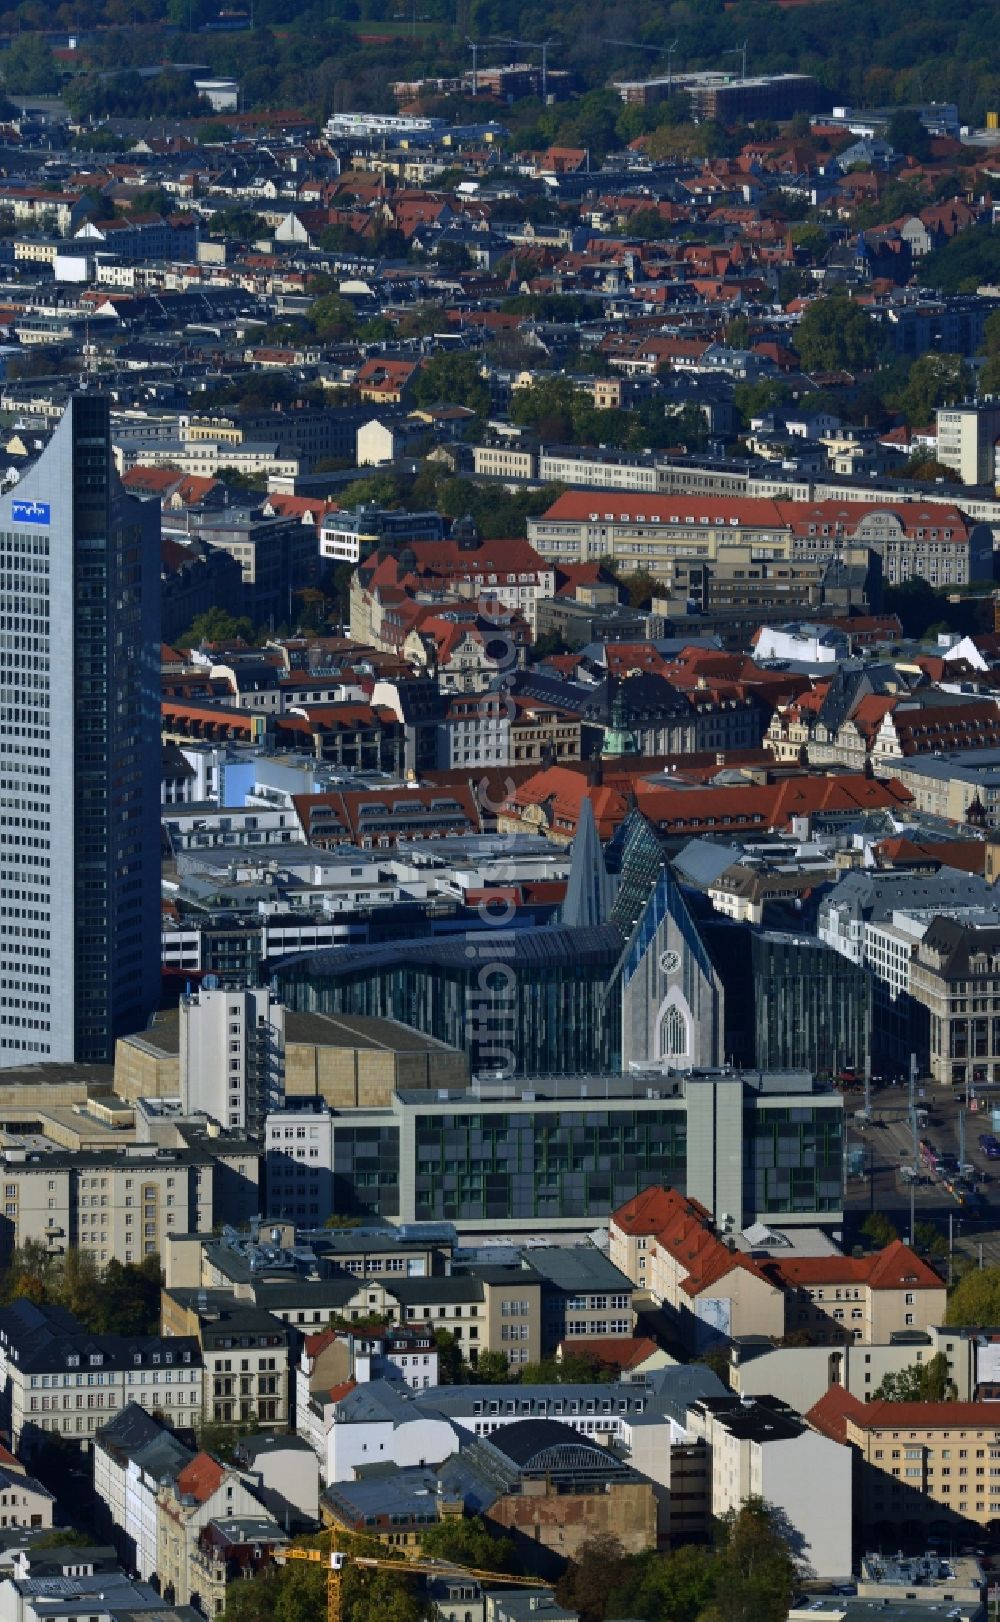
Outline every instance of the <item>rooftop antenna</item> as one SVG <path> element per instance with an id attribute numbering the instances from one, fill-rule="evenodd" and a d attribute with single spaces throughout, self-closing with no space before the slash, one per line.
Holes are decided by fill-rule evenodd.
<path id="1" fill-rule="evenodd" d="M 747 61 L 748 41 L 746 38 L 741 45 L 728 49 L 721 54 L 725 55 L 736 54 L 741 56 L 742 66 L 742 72 L 741 77 L 745 82 L 747 75 Z"/>

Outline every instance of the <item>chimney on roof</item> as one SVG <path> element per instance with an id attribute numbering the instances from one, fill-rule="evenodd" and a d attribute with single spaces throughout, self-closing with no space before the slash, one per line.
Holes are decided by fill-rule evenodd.
<path id="1" fill-rule="evenodd" d="M 596 757 L 589 760 L 586 764 L 586 779 L 588 787 L 600 787 L 603 783 L 603 763 L 601 757 Z"/>

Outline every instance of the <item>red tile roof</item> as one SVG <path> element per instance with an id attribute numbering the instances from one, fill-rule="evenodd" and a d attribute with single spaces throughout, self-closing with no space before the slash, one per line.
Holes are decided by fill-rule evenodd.
<path id="1" fill-rule="evenodd" d="M 1000 1410 L 995 1405 L 970 1402 L 893 1402 L 885 1400 L 876 1400 L 865 1404 L 859 1404 L 860 1412 L 847 1415 L 849 1422 L 862 1430 L 897 1429 L 912 1427 L 956 1429 L 966 1427 L 997 1429 L 1000 1425 Z"/>
<path id="2" fill-rule="evenodd" d="M 804 1416 L 812 1428 L 841 1444 L 846 1442 L 847 1420 L 856 1418 L 864 1412 L 866 1405 L 839 1384 L 834 1384 Z"/>
<path id="3" fill-rule="evenodd" d="M 178 1496 L 190 1496 L 200 1503 L 206 1502 L 222 1483 L 225 1475 L 225 1470 L 222 1464 L 208 1453 L 200 1451 L 177 1475 L 175 1484 Z"/>
<path id="4" fill-rule="evenodd" d="M 874 1289 L 945 1289 L 944 1281 L 936 1271 L 898 1238 L 883 1249 L 865 1257 L 823 1256 L 776 1257 L 763 1264 L 770 1275 L 786 1286 L 796 1288 L 817 1284 L 860 1283 Z"/>
<path id="5" fill-rule="evenodd" d="M 603 1364 L 626 1370 L 634 1369 L 648 1360 L 658 1349 L 657 1342 L 649 1337 L 614 1338 L 606 1337 L 565 1338 L 560 1344 L 559 1350 L 564 1357 L 573 1356 L 591 1358 Z"/>

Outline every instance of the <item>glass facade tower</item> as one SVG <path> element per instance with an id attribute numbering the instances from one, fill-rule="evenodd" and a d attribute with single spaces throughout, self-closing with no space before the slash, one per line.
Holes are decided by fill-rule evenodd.
<path id="1" fill-rule="evenodd" d="M 98 395 L 72 399 L 46 450 L 17 487 L 0 499 L 0 1067 L 40 1061 L 109 1062 L 117 1035 L 142 1027 L 159 998 L 159 513 L 155 503 L 140 503 L 122 491 L 112 461 L 108 401 Z"/>

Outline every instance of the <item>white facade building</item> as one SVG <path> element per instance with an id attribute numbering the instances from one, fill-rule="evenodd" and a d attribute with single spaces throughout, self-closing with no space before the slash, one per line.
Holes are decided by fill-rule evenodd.
<path id="1" fill-rule="evenodd" d="M 849 1579 L 852 1571 L 852 1450 L 810 1429 L 797 1413 L 776 1397 L 746 1398 L 728 1397 L 697 1402 L 687 1411 L 690 1433 L 705 1440 L 711 1451 L 711 1512 L 716 1518 L 737 1510 L 751 1498 L 760 1498 L 782 1514 L 801 1541 L 796 1554 L 818 1579 Z"/>
<path id="2" fill-rule="evenodd" d="M 180 1083 L 182 1107 L 186 1113 L 205 1113 L 227 1128 L 254 1132 L 261 1131 L 268 1112 L 280 1106 L 284 1089 L 284 1007 L 266 988 L 238 991 L 202 987 L 198 992 L 180 999 Z"/>

